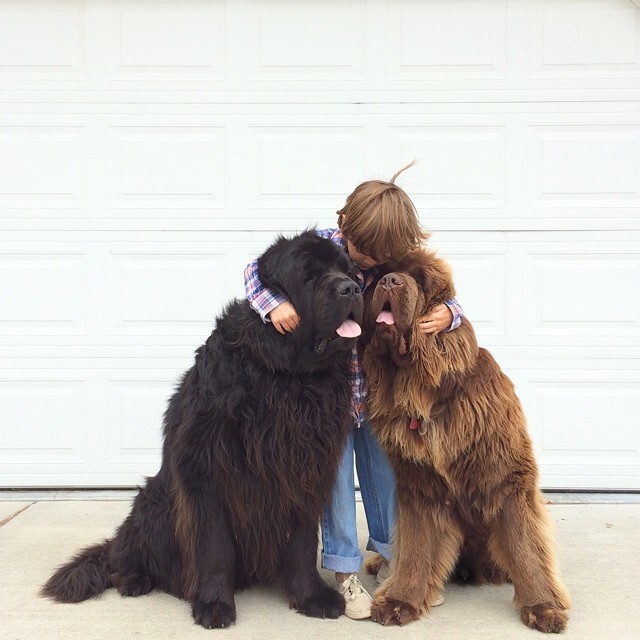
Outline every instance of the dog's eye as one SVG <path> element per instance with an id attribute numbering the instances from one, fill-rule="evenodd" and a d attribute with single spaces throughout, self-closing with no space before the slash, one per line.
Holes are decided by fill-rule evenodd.
<path id="1" fill-rule="evenodd" d="M 304 284 L 306 284 L 314 281 L 315 280 L 315 276 L 311 275 L 306 275 L 304 279 Z"/>

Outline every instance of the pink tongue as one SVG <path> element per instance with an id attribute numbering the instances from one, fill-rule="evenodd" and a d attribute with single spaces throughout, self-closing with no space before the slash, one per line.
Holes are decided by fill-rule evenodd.
<path id="1" fill-rule="evenodd" d="M 392 325 L 395 324 L 395 320 L 391 311 L 382 311 L 376 319 L 376 323 L 384 323 L 388 325 Z"/>
<path id="2" fill-rule="evenodd" d="M 336 332 L 339 336 L 347 338 L 351 338 L 359 336 L 361 333 L 361 327 L 354 320 L 346 319 L 336 330 Z"/>

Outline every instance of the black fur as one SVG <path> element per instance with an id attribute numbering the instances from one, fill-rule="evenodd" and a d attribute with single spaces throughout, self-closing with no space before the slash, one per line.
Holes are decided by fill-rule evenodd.
<path id="1" fill-rule="evenodd" d="M 345 610 L 343 598 L 323 582 L 316 569 L 317 532 L 322 506 L 328 501 L 349 425 L 350 391 L 348 362 L 355 339 L 338 337 L 336 329 L 348 315 L 360 323 L 362 315 L 362 296 L 350 276 L 350 262 L 342 249 L 309 230 L 291 239 L 279 238 L 257 261 L 262 284 L 285 293 L 298 311 L 302 322 L 295 332 L 283 336 L 259 318 L 246 301 L 235 300 L 225 308 L 207 342 L 197 350 L 194 365 L 185 373 L 165 412 L 162 464 L 157 475 L 148 479 L 135 498 L 132 510 L 112 539 L 86 549 L 57 571 L 42 588 L 41 594 L 63 602 L 76 602 L 97 596 L 108 587 L 116 587 L 122 595 L 137 596 L 158 588 L 190 602 L 195 621 L 208 628 L 229 626 L 236 618 L 234 591 L 259 581 L 282 582 L 292 607 L 307 615 L 336 618 Z"/>

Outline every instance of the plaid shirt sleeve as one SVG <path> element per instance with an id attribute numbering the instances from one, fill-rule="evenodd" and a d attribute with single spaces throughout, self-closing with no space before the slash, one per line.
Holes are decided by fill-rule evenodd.
<path id="1" fill-rule="evenodd" d="M 320 237 L 331 240 L 335 243 L 341 245 L 342 234 L 339 229 L 333 228 L 329 228 L 325 229 L 315 229 L 315 233 Z"/>
<path id="2" fill-rule="evenodd" d="M 456 329 L 460 326 L 464 313 L 462 308 L 460 304 L 456 298 L 453 299 L 445 301 L 444 305 L 445 303 L 449 308 L 453 315 L 453 319 L 450 327 L 442 332 L 448 332 Z"/>
<path id="3" fill-rule="evenodd" d="M 252 308 L 260 315 L 264 322 L 270 322 L 268 315 L 272 310 L 287 300 L 284 296 L 263 287 L 258 277 L 257 259 L 247 265 L 244 272 L 244 281 L 246 296 Z"/>

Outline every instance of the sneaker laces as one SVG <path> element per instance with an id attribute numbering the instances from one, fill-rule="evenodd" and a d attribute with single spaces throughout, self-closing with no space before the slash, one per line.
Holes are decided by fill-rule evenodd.
<path id="1" fill-rule="evenodd" d="M 350 600 L 354 600 L 358 596 L 366 592 L 358 577 L 356 574 L 352 574 L 348 579 L 348 583 L 345 590 L 348 591 Z"/>

